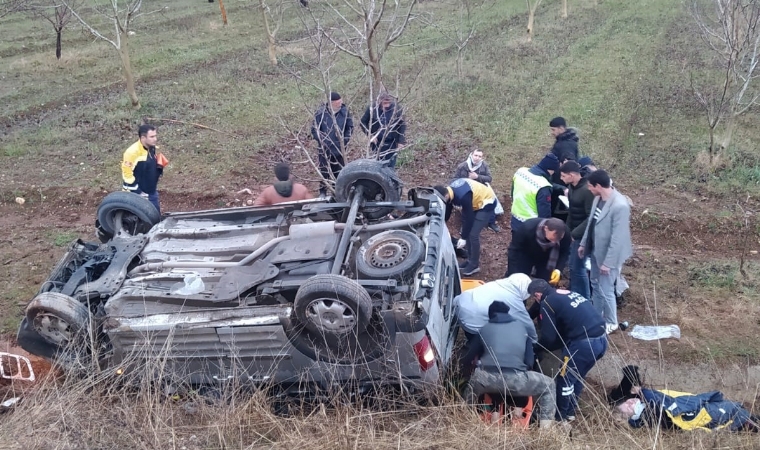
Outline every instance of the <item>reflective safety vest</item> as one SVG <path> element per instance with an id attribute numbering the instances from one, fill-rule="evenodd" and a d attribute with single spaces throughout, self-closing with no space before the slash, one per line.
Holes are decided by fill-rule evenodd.
<path id="1" fill-rule="evenodd" d="M 472 192 L 472 208 L 476 211 L 481 209 L 487 205 L 496 203 L 496 195 L 490 186 L 489 186 L 468 178 L 460 178 L 449 183 L 453 193 L 453 204 L 460 205 L 459 200 L 468 192 Z"/>
<path id="2" fill-rule="evenodd" d="M 536 196 L 539 190 L 545 187 L 551 187 L 551 183 L 547 179 L 542 176 L 536 175 L 530 172 L 529 168 L 524 167 L 517 170 L 513 178 L 513 195 L 511 211 L 512 216 L 523 222 L 529 219 L 538 217 L 538 213 Z"/>
<path id="3" fill-rule="evenodd" d="M 733 417 L 726 417 L 726 422 L 719 424 L 715 424 L 711 427 L 707 426 L 719 417 L 712 417 L 708 408 L 702 407 L 697 411 L 691 411 L 687 413 L 674 414 L 672 411 L 675 409 L 674 403 L 670 405 L 663 405 L 664 410 L 675 426 L 681 429 L 686 430 L 702 429 L 704 430 L 719 429 L 727 427 Z M 665 395 L 674 398 L 677 403 L 679 397 L 693 396 L 693 394 L 670 390 L 661 390 L 660 392 Z"/>

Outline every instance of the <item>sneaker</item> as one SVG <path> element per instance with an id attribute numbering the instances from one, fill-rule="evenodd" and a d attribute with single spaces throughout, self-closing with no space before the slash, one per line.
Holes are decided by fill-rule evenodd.
<path id="1" fill-rule="evenodd" d="M 493 232 L 498 233 L 501 231 L 501 227 L 495 223 L 488 225 L 488 229 L 492 230 Z"/>
<path id="2" fill-rule="evenodd" d="M 469 270 L 465 269 L 463 269 L 462 275 L 466 276 L 470 276 L 480 272 L 480 268 L 478 267 L 476 267 Z"/>
<path id="3" fill-rule="evenodd" d="M 566 422 L 572 422 L 576 420 L 576 416 L 574 415 L 567 415 L 565 419 Z"/>
<path id="4" fill-rule="evenodd" d="M 606 334 L 608 335 L 618 330 L 619 326 L 618 324 L 607 324 L 606 327 Z"/>
<path id="5" fill-rule="evenodd" d="M 469 261 L 465 259 L 464 261 L 458 263 L 458 266 L 460 270 L 462 270 L 469 266 Z"/>

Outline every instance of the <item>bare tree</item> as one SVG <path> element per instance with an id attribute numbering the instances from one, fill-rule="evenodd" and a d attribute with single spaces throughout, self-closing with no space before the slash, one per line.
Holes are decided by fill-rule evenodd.
<path id="1" fill-rule="evenodd" d="M 226 26 L 228 24 L 226 11 L 223 0 L 219 0 L 219 3 L 221 15 L 223 23 L 223 26 Z"/>
<path id="2" fill-rule="evenodd" d="M 0 19 L 13 13 L 23 11 L 29 6 L 29 0 L 0 0 Z"/>
<path id="3" fill-rule="evenodd" d="M 526 0 L 527 8 L 528 6 L 529 15 L 527 29 L 527 41 L 531 42 L 533 37 L 534 31 L 534 27 L 535 13 L 542 0 L 533 0 L 533 3 L 531 3 L 531 0 Z"/>
<path id="4" fill-rule="evenodd" d="M 475 19 L 474 11 L 484 6 L 486 0 L 457 0 L 456 5 L 458 13 L 458 19 L 454 27 L 449 28 L 439 25 L 438 21 L 434 20 L 426 20 L 429 24 L 440 32 L 445 38 L 453 43 L 457 50 L 457 75 L 460 80 L 463 76 L 463 62 L 465 50 L 473 37 L 475 36 L 478 23 Z"/>
<path id="5" fill-rule="evenodd" d="M 567 18 L 568 16 L 568 0 L 562 0 L 561 17 L 563 18 Z"/>
<path id="6" fill-rule="evenodd" d="M 56 34 L 56 48 L 55 52 L 57 60 L 61 58 L 62 42 L 62 33 L 64 29 L 70 22 L 72 18 L 71 9 L 67 5 L 62 3 L 58 0 L 38 0 L 35 6 L 32 10 L 32 14 L 49 22 L 52 26 Z M 72 8 L 79 8 L 83 0 L 68 0 Z"/>
<path id="7" fill-rule="evenodd" d="M 700 84 L 693 72 L 690 78 L 692 90 L 697 102 L 701 105 L 708 123 L 709 137 L 708 155 L 711 164 L 715 156 L 727 148 L 731 141 L 737 118 L 759 102 L 760 92 L 754 81 L 760 74 L 757 67 L 760 60 L 760 0 L 709 0 L 713 7 L 711 12 L 705 11 L 697 0 L 693 0 L 691 12 L 699 28 L 701 38 L 711 51 L 720 68 L 720 75 L 717 82 L 709 78 Z M 725 122 L 723 135 L 720 143 L 716 143 L 716 129 L 721 122 Z M 702 69 L 700 73 L 712 73 Z"/>
<path id="8" fill-rule="evenodd" d="M 325 9 L 327 14 L 319 16 L 314 5 L 306 9 L 317 30 L 325 35 L 340 51 L 357 59 L 369 70 L 371 78 L 371 98 L 384 87 L 383 79 L 382 60 L 386 52 L 402 35 L 414 17 L 414 10 L 418 0 L 408 0 L 404 2 L 397 0 L 391 3 L 386 0 L 325 0 L 317 5 Z"/>
<path id="9" fill-rule="evenodd" d="M 93 2 L 92 7 L 88 8 L 81 7 L 75 8 L 73 0 L 61 0 L 71 11 L 72 15 L 83 25 L 85 29 L 98 39 L 104 40 L 113 46 L 119 54 L 129 96 L 133 107 L 139 110 L 140 104 L 135 87 L 134 76 L 131 65 L 128 41 L 133 21 L 141 16 L 158 12 L 164 9 L 163 7 L 147 12 L 141 12 L 142 0 L 108 0 L 107 6 L 102 6 L 102 2 L 97 3 Z M 109 26 L 113 27 L 112 34 L 104 30 Z M 89 13 L 93 16 L 83 16 L 84 12 Z"/>
<path id="10" fill-rule="evenodd" d="M 277 56 L 277 46 L 276 35 L 282 24 L 285 10 L 291 5 L 292 1 L 286 0 L 270 0 L 268 3 L 267 0 L 259 0 L 259 5 L 261 12 L 267 35 L 267 44 L 270 63 L 274 66 L 278 65 Z"/>

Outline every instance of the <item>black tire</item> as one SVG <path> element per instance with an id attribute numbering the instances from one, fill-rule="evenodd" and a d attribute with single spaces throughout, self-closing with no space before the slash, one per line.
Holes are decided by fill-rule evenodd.
<path id="1" fill-rule="evenodd" d="M 109 236 L 113 237 L 119 230 L 115 230 L 114 219 L 116 213 L 120 211 L 123 213 L 122 218 L 122 227 L 129 234 L 134 235 L 148 232 L 153 226 L 161 220 L 160 214 L 152 203 L 146 199 L 131 192 L 117 191 L 107 195 L 100 204 L 97 210 L 97 219 L 100 227 L 105 236 Z"/>
<path id="2" fill-rule="evenodd" d="M 26 308 L 26 317 L 32 329 L 46 341 L 59 347 L 64 347 L 70 344 L 77 342 L 87 334 L 90 313 L 85 305 L 71 297 L 57 292 L 44 292 L 35 297 Z"/>
<path id="3" fill-rule="evenodd" d="M 306 329 L 314 333 L 329 335 L 345 335 L 349 333 L 357 334 L 365 330 L 370 320 L 372 312 L 372 301 L 366 290 L 357 282 L 343 276 L 331 275 L 317 275 L 310 278 L 303 283 L 298 290 L 294 302 L 294 310 L 296 318 Z"/>
<path id="4" fill-rule="evenodd" d="M 336 199 L 340 202 L 348 201 L 355 187 L 360 186 L 364 188 L 363 198 L 367 201 L 377 201 L 396 202 L 400 201 L 402 183 L 394 171 L 382 161 L 364 159 L 353 161 L 345 165 L 336 179 L 335 192 Z M 362 208 L 361 212 L 369 219 L 378 219 L 392 212 L 393 208 L 381 207 L 374 208 Z"/>
<path id="5" fill-rule="evenodd" d="M 356 268 L 358 273 L 365 277 L 375 279 L 395 279 L 400 280 L 416 272 L 425 255 L 425 249 L 422 242 L 415 233 L 403 230 L 389 230 L 375 235 L 362 244 L 356 255 Z"/>

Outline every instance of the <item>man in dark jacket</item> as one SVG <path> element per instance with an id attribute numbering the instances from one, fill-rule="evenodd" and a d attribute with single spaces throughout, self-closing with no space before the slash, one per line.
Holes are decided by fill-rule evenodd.
<path id="1" fill-rule="evenodd" d="M 155 126 L 148 124 L 142 124 L 138 130 L 138 141 L 133 144 L 124 152 L 121 166 L 123 185 L 123 190 L 138 194 L 150 201 L 159 213 L 161 212 L 157 188 L 159 180 L 163 174 L 164 167 L 168 164 L 168 160 L 160 153 L 156 153 L 157 133 Z"/>
<path id="2" fill-rule="evenodd" d="M 500 394 L 505 397 L 515 397 L 538 396 L 540 427 L 545 428 L 555 425 L 554 417 L 556 409 L 554 380 L 540 373 L 531 371 L 534 361 L 532 343 L 528 335 L 526 326 L 509 315 L 509 305 L 500 301 L 494 301 L 488 308 L 489 321 L 479 331 L 479 339 L 475 340 L 464 360 L 475 361 L 480 357 L 480 366 L 474 369 L 465 393 L 465 399 L 471 404 L 476 404 L 482 394 Z"/>
<path id="3" fill-rule="evenodd" d="M 564 117 L 555 117 L 549 122 L 550 134 L 556 139 L 551 151 L 561 163 L 571 159 L 577 161 L 579 157 L 578 143 L 579 139 L 574 128 L 568 128 Z"/>
<path id="4" fill-rule="evenodd" d="M 578 162 L 570 160 L 561 166 L 560 171 L 562 181 L 566 183 L 568 187 L 569 210 L 566 222 L 571 232 L 572 242 L 569 259 L 570 281 L 570 290 L 590 300 L 590 287 L 588 275 L 585 265 L 585 258 L 579 257 L 578 252 L 579 245 L 585 231 L 595 197 L 589 190 L 587 180 L 581 176 L 581 167 Z"/>
<path id="5" fill-rule="evenodd" d="M 508 249 L 508 267 L 505 277 L 518 273 L 523 273 L 530 276 L 535 268 L 535 277 L 546 280 L 559 281 L 559 274 L 565 266 L 569 256 L 571 241 L 570 231 L 562 220 L 555 218 L 537 218 L 528 220 L 514 233 Z"/>
<path id="6" fill-rule="evenodd" d="M 392 168 L 396 165 L 398 150 L 403 149 L 405 142 L 406 125 L 404 120 L 402 108 L 396 103 L 391 95 L 387 93 L 380 93 L 377 104 L 367 107 L 361 119 L 362 130 L 369 136 L 371 149 L 379 160 L 388 161 L 388 166 Z"/>
<path id="7" fill-rule="evenodd" d="M 529 294 L 535 298 L 536 302 L 529 311 L 532 317 L 538 317 L 541 332 L 538 345 L 541 350 L 552 351 L 562 349 L 563 365 L 557 378 L 557 410 L 559 419 L 571 421 L 575 419 L 578 398 L 582 392 L 584 379 L 587 374 L 599 359 L 605 354 L 608 345 L 604 319 L 588 300 L 576 293 L 564 290 L 555 290 L 545 280 L 537 279 L 532 281 L 528 288 Z"/>
<path id="8" fill-rule="evenodd" d="M 354 126 L 351 115 L 347 107 L 343 104 L 341 96 L 336 92 L 331 92 L 330 97 L 330 102 L 324 104 L 317 110 L 311 130 L 312 138 L 318 143 L 318 165 L 323 181 L 319 191 L 321 196 L 327 195 L 327 183 L 335 180 L 344 165 L 344 157 L 343 152 L 347 146 L 351 137 Z"/>
<path id="9" fill-rule="evenodd" d="M 558 171 L 560 165 L 557 157 L 550 153 L 545 156 L 539 163 L 529 169 L 525 167 L 519 168 L 513 177 L 512 187 L 511 225 L 513 235 L 520 228 L 522 223 L 533 218 L 548 218 L 552 216 L 552 206 L 553 186 L 551 180 L 554 173 Z"/>

